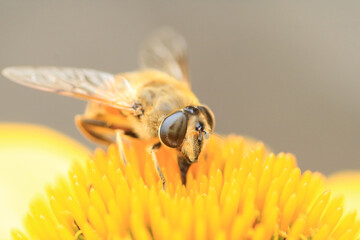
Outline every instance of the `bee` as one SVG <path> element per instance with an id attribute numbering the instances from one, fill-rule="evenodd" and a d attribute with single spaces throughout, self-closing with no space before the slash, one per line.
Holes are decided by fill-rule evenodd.
<path id="1" fill-rule="evenodd" d="M 178 163 L 180 170 L 182 183 L 186 185 L 186 175 L 190 166 L 197 161 L 208 140 L 209 136 L 214 131 L 215 121 L 214 116 L 209 107 L 202 105 L 191 90 L 187 69 L 187 47 L 184 38 L 173 30 L 168 28 L 159 30 L 144 42 L 139 52 L 139 60 L 142 70 L 114 75 L 109 73 L 88 69 L 61 67 L 10 67 L 3 70 L 1 74 L 15 82 L 33 88 L 88 101 L 85 114 L 75 116 L 75 122 L 79 130 L 89 139 L 97 143 L 106 144 L 117 143 L 119 151 L 125 164 L 126 164 L 122 140 L 125 135 L 143 140 L 154 139 L 154 143 L 150 148 L 155 168 L 165 187 L 165 180 L 157 161 L 156 152 L 162 145 L 176 150 Z"/>

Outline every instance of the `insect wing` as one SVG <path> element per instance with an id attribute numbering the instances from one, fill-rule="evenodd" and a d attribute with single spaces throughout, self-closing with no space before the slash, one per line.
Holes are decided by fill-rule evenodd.
<path id="1" fill-rule="evenodd" d="M 190 86 L 188 78 L 187 59 L 187 47 L 185 39 L 180 35 L 170 28 L 165 28 L 157 31 L 144 42 L 140 49 L 139 56 L 139 63 L 142 68 L 153 68 L 164 72 L 174 77 L 179 80 L 184 82 Z"/>
<path id="2" fill-rule="evenodd" d="M 54 93 L 77 98 L 96 101 L 124 110 L 132 111 L 133 92 L 130 85 L 126 79 L 120 77 L 116 77 L 111 74 L 95 70 L 77 68 L 55 67 L 10 67 L 3 70 L 2 74 L 6 77 L 20 84 L 33 88 Z"/>

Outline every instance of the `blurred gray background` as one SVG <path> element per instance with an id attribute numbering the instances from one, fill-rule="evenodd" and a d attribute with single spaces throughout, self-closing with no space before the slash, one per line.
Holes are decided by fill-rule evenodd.
<path id="1" fill-rule="evenodd" d="M 354 1 L 241 1 L 136 1 L 38 1 L 0 0 L 0 69 L 14 65 L 52 65 L 94 68 L 114 73 L 137 69 L 137 47 L 149 33 L 161 26 L 172 26 L 186 37 L 190 51 L 190 71 L 193 89 L 201 101 L 212 107 L 217 119 L 216 132 L 223 134 L 233 133 L 252 136 L 265 142 L 277 152 L 282 151 L 295 153 L 302 169 L 318 170 L 326 174 L 342 169 L 360 169 L 359 151 L 360 121 L 360 66 L 360 1 Z M 85 102 L 29 89 L 13 83 L 0 76 L 0 121 L 25 122 L 47 125 L 89 144 L 77 131 L 73 119 L 74 115 L 84 111 Z"/>

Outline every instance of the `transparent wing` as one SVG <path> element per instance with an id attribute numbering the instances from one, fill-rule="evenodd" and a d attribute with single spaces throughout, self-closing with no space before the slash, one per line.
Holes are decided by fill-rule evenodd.
<path id="1" fill-rule="evenodd" d="M 37 89 L 63 95 L 78 98 L 85 100 L 91 100 L 101 102 L 114 107 L 125 110 L 133 111 L 132 107 L 134 99 L 134 93 L 129 83 L 126 79 L 107 73 L 95 70 L 78 68 L 56 67 L 10 67 L 2 70 L 3 75 L 13 81 L 26 86 Z"/>
<path id="2" fill-rule="evenodd" d="M 157 31 L 146 40 L 143 44 L 140 49 L 139 56 L 139 63 L 142 68 L 153 68 L 165 72 L 179 80 L 184 82 L 191 86 L 188 79 L 187 58 L 187 49 L 186 42 L 183 37 L 170 28 L 164 28 Z"/>

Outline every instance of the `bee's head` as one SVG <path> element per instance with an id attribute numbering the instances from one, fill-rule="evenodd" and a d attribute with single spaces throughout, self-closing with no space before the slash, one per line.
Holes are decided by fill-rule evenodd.
<path id="1" fill-rule="evenodd" d="M 182 155 L 191 163 L 196 162 L 202 149 L 205 145 L 210 135 L 213 131 L 215 124 L 214 116 L 211 110 L 205 106 L 188 106 L 167 116 L 162 122 L 159 129 L 159 138 L 162 144 L 172 148 L 177 148 Z"/>

